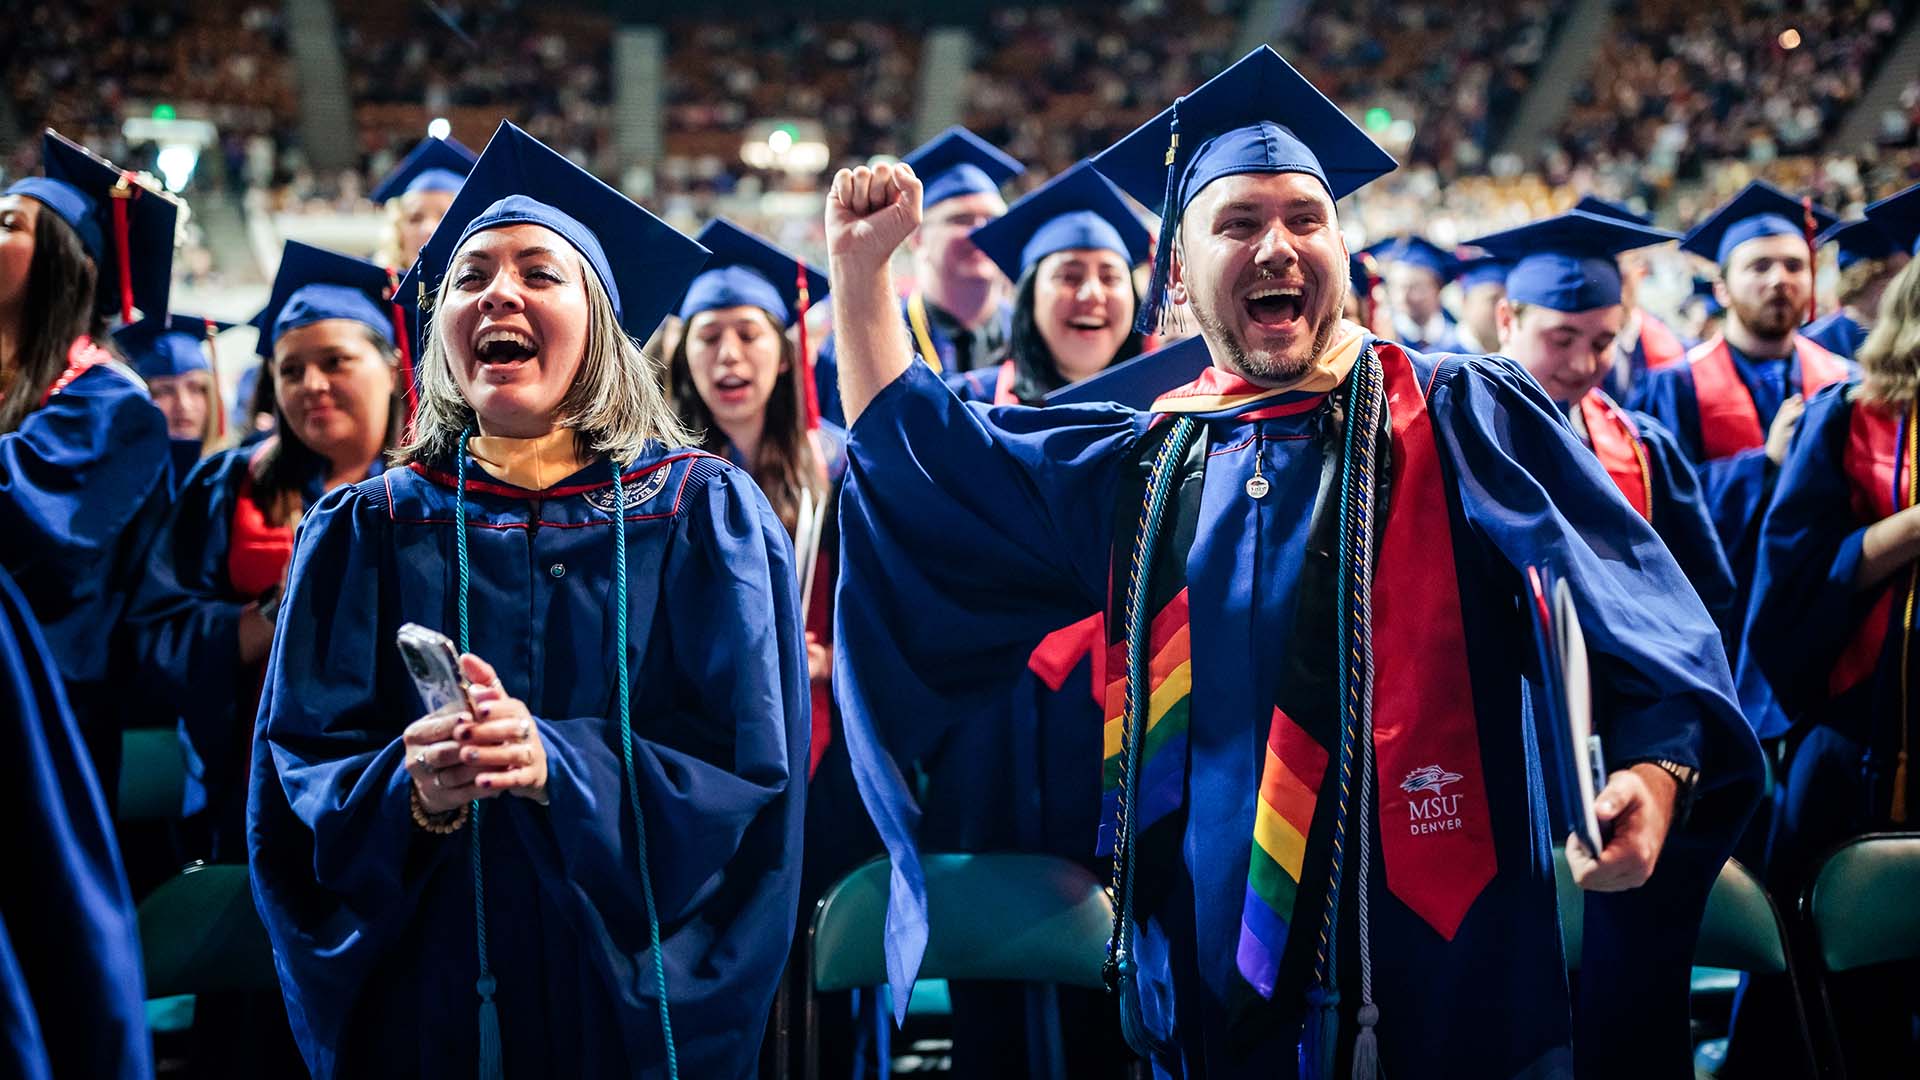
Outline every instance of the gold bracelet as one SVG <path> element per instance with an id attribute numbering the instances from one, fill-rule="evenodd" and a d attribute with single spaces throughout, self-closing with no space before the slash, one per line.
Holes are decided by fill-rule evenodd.
<path id="1" fill-rule="evenodd" d="M 456 810 L 437 813 L 428 811 L 421 802 L 418 788 L 410 784 L 410 804 L 413 821 L 421 830 L 438 835 L 446 835 L 458 831 L 467 823 L 471 805 L 463 803 Z"/>

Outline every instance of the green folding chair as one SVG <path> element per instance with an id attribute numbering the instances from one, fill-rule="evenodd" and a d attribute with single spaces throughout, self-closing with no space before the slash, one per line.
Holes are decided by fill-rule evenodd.
<path id="1" fill-rule="evenodd" d="M 278 987 L 270 945 L 252 900 L 247 866 L 193 864 L 159 886 L 138 906 L 137 918 L 149 999 L 204 993 L 272 990 Z"/>
<path id="2" fill-rule="evenodd" d="M 117 819 L 123 822 L 172 820 L 180 817 L 184 801 L 186 770 L 184 757 L 177 730 L 173 727 L 127 728 L 122 735 L 122 762 L 118 784 Z"/>
<path id="3" fill-rule="evenodd" d="M 1846 1077 L 1847 1067 L 1830 998 L 1827 975 L 1890 963 L 1920 959 L 1920 845 L 1920 833 L 1883 833 L 1864 836 L 1840 846 L 1823 861 L 1806 893 L 1803 910 L 1812 930 L 1813 950 L 1821 966 L 1816 977 L 1832 1076 Z"/>
<path id="4" fill-rule="evenodd" d="M 1101 883 L 1081 865 L 1050 856 L 1027 854 L 943 854 L 923 856 L 929 923 L 928 945 L 919 976 L 924 979 L 1027 981 L 1102 989 L 1106 945 L 1112 928 L 1113 908 Z M 818 1020 L 815 994 L 881 986 L 887 982 L 883 943 L 890 874 L 889 862 L 882 857 L 855 869 L 830 888 L 817 904 L 810 927 L 804 1025 L 807 1041 L 806 1080 L 818 1080 Z"/>

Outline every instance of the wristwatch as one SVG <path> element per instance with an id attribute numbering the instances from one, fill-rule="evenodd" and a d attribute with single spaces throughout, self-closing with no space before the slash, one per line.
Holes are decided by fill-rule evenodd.
<path id="1" fill-rule="evenodd" d="M 1691 810 L 1699 773 L 1698 769 L 1669 759 L 1645 759 L 1627 764 L 1650 764 L 1671 776 L 1676 784 L 1675 810 L 1673 820 L 1675 825 L 1684 824 Z"/>

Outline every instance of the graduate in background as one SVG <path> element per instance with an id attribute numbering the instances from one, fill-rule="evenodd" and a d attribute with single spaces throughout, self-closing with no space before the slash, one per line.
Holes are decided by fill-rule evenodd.
<path id="1" fill-rule="evenodd" d="M 1880 223 L 1869 219 L 1843 222 L 1825 230 L 1817 239 L 1820 245 L 1833 243 L 1835 266 L 1839 274 L 1836 308 L 1805 326 L 1801 333 L 1837 355 L 1852 360 L 1866 338 L 1888 284 L 1910 259 L 1906 249 L 1897 245 Z"/>
<path id="2" fill-rule="evenodd" d="M 1650 270 L 1644 256 L 1636 251 L 1621 254 L 1618 265 L 1621 281 L 1622 305 L 1628 319 L 1615 343 L 1619 355 L 1611 367 L 1605 389 L 1618 401 L 1627 401 L 1648 369 L 1670 366 L 1684 360 L 1687 347 L 1680 336 L 1655 315 L 1638 304 L 1638 289 Z M 1575 210 L 1640 226 L 1651 226 L 1652 218 L 1635 212 L 1623 204 L 1586 194 L 1575 203 Z"/>
<path id="3" fill-rule="evenodd" d="M 1629 251 L 1674 240 L 1674 233 L 1576 210 L 1476 240 L 1475 244 L 1515 260 L 1499 310 L 1500 353 L 1522 364 L 1566 415 L 1580 441 L 1596 454 L 1615 486 L 1660 537 L 1730 641 L 1736 640 L 1742 613 L 1732 611 L 1733 580 L 1691 464 L 1667 431 L 1651 417 L 1626 410 L 1600 389 L 1615 362 L 1615 338 L 1627 320 L 1619 257 Z"/>
<path id="4" fill-rule="evenodd" d="M 23 595 L 6 572 L 0 569 L 0 744 L 10 851 L 16 863 L 0 887 L 0 1043 L 0 1074 L 25 1080 L 83 1077 L 89 1080 L 148 1080 L 153 1074 L 134 910 L 102 790 L 65 698 L 61 672 Z"/>
<path id="5" fill-rule="evenodd" d="M 197 316 L 177 314 L 144 319 L 114 332 L 113 342 L 145 382 L 152 400 L 166 417 L 172 452 L 172 483 L 176 489 L 199 461 L 225 448 L 228 442 L 227 423 L 218 378 L 211 361 L 214 338 L 232 325 Z"/>
<path id="6" fill-rule="evenodd" d="M 1672 433 L 1697 469 L 1737 588 L 1733 611 L 1745 611 L 1753 578 L 1760 521 L 1806 399 L 1822 387 L 1846 379 L 1851 365 L 1798 332 L 1809 313 L 1813 292 L 1812 234 L 1835 218 L 1756 180 L 1682 237 L 1681 249 L 1717 262 L 1723 273 L 1716 290 L 1728 309 L 1724 332 L 1689 351 L 1687 363 L 1650 370 L 1635 391 L 1632 407 L 1650 414 Z M 1783 735 L 1786 724 L 1760 672 L 1735 656 L 1741 707 L 1763 740 Z"/>
<path id="7" fill-rule="evenodd" d="M 1011 312 L 1004 293 L 1009 283 L 992 261 L 972 243 L 970 233 L 1008 211 L 999 188 L 1025 171 L 1024 166 L 963 127 L 954 126 L 902 158 L 924 179 L 926 213 L 909 247 L 913 269 L 914 290 L 898 302 L 917 355 L 938 374 L 947 375 L 997 366 L 1006 352 Z M 829 336 L 821 345 L 816 366 L 817 393 L 825 420 L 846 427 L 839 396 L 835 337 Z"/>
<path id="8" fill-rule="evenodd" d="M 255 735 L 248 835 L 255 896 L 272 942 L 295 1036 L 316 1077 L 749 1076 L 794 930 L 808 747 L 807 668 L 791 545 L 779 520 L 745 472 L 686 445 L 657 367 L 639 348 L 697 273 L 708 252 L 519 129 L 503 123 L 401 291 L 426 297 L 421 412 L 395 469 L 329 494 L 303 518 Z M 425 715 L 395 641 L 407 622 L 444 630 L 460 649 L 467 707 Z"/>
<path id="9" fill-rule="evenodd" d="M 167 508 L 170 462 L 167 423 L 136 374 L 98 344 L 108 309 L 130 322 L 136 307 L 151 316 L 165 316 L 177 206 L 169 197 L 127 180 L 118 169 L 50 131 L 42 144 L 47 176 L 16 181 L 0 197 L 0 489 L 0 567 L 11 574 L 33 609 L 66 682 L 66 697 L 87 743 L 110 806 L 117 792 L 123 712 L 118 631 L 145 551 Z M 114 229 L 114 201 L 125 201 L 127 229 Z"/>
<path id="10" fill-rule="evenodd" d="M 401 414 L 394 325 L 384 269 L 362 260 L 289 240 L 260 323 L 259 343 L 277 416 L 276 433 L 256 445 L 233 448 L 206 460 L 186 479 L 148 558 L 127 619 L 144 680 L 179 718 L 190 757 L 186 815 L 204 813 L 210 859 L 225 862 L 245 861 L 244 819 L 253 723 L 299 520 L 330 490 L 383 472 L 385 452 L 399 443 Z"/>
<path id="11" fill-rule="evenodd" d="M 1506 278 L 1511 266 L 1509 262 L 1483 254 L 1462 259 L 1455 280 L 1462 295 L 1461 340 L 1468 351 L 1484 354 L 1497 353 L 1500 348 L 1499 329 L 1496 312 L 1501 301 L 1506 295 Z M 1356 289 L 1360 279 L 1355 277 Z"/>
<path id="12" fill-rule="evenodd" d="M 1920 269 L 1911 263 L 1892 280 L 1859 358 L 1865 377 L 1830 386 L 1811 397 L 1761 527 L 1757 575 L 1745 631 L 1749 658 L 1764 673 L 1790 723 L 1788 762 L 1776 791 L 1767 876 L 1775 895 L 1799 896 L 1826 851 L 1866 832 L 1912 829 L 1920 816 L 1920 714 L 1911 697 L 1915 663 L 1912 617 L 1920 546 L 1920 474 L 1915 455 L 1920 388 Z M 1913 1075 L 1920 1066 L 1920 1049 L 1912 1039 L 1917 1000 L 1913 964 L 1880 967 L 1832 979 L 1833 1011 L 1850 1063 L 1872 1062 L 1881 1075 Z M 1766 1075 L 1769 1062 L 1780 1061 L 1782 1032 L 1794 1029 L 1785 986 L 1763 986 L 1756 980 L 1738 1015 L 1723 1075 Z"/>
<path id="13" fill-rule="evenodd" d="M 431 137 L 422 140 L 369 194 L 370 200 L 384 206 L 386 218 L 376 260 L 379 264 L 403 272 L 410 268 L 448 209 L 474 164 L 475 154 L 456 140 Z"/>
<path id="14" fill-rule="evenodd" d="M 850 439 L 837 683 L 861 789 L 894 858 L 889 970 L 901 1006 L 925 938 L 914 839 L 920 812 L 876 747 L 926 717 L 996 710 L 1038 636 L 1103 605 L 1108 613 L 1103 838 L 1115 841 L 1120 931 L 1111 967 L 1129 1040 L 1166 1076 L 1372 1075 L 1492 1077 L 1620 1074 L 1690 1076 L 1686 961 L 1708 890 L 1758 789 L 1759 754 L 1735 706 L 1718 631 L 1670 556 L 1524 370 L 1504 359 L 1419 356 L 1340 321 L 1348 265 L 1334 203 L 1395 163 L 1277 55 L 1263 46 L 1095 159 L 1102 172 L 1137 198 L 1169 193 L 1143 328 L 1168 297 L 1194 312 L 1214 365 L 1143 413 L 1108 407 L 974 410 L 916 363 L 890 312 L 889 256 L 915 225 L 919 181 L 890 165 L 840 172 L 828 202 L 828 238 Z M 1573 586 L 1586 632 L 1611 772 L 1599 809 L 1615 830 L 1597 862 L 1572 861 L 1606 932 L 1592 949 L 1577 1021 L 1568 996 L 1523 678 L 1531 631 L 1516 609 L 1525 565 L 1545 561 Z M 1655 976 L 1626 958 L 1636 934 L 1654 934 L 1668 965 Z M 928 557 L 935 541 L 972 552 L 966 561 Z M 1658 866 L 1667 885 L 1651 898 L 1633 896 Z M 1679 818 L 1689 788 L 1700 796 L 1693 819 Z"/>
<path id="15" fill-rule="evenodd" d="M 1681 301 L 1680 313 L 1685 321 L 1684 328 L 1686 338 L 1694 345 L 1722 333 L 1725 309 L 1716 293 L 1715 283 L 1707 278 L 1695 277 L 1689 295 Z"/>
<path id="16" fill-rule="evenodd" d="M 1381 270 L 1392 315 L 1394 336 L 1417 351 L 1433 353 L 1463 352 L 1467 348 L 1456 320 L 1443 305 L 1441 291 L 1459 273 L 1461 262 L 1450 253 L 1419 236 L 1402 236 L 1378 243 L 1367 249 Z"/>

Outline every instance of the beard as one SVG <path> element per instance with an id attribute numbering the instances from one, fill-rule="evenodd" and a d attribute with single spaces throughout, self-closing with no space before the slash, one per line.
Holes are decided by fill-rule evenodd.
<path id="1" fill-rule="evenodd" d="M 1741 324 L 1758 337 L 1769 339 L 1784 339 L 1800 326 L 1805 304 L 1777 303 L 1770 299 L 1755 303 L 1747 303 L 1736 299 L 1729 305 L 1731 313 Z"/>
<path id="2" fill-rule="evenodd" d="M 1225 315 L 1206 305 L 1192 304 L 1193 314 L 1213 356 L 1234 372 L 1253 381 L 1265 384 L 1281 384 L 1299 379 L 1312 369 L 1324 354 L 1341 321 L 1348 289 L 1346 266 L 1344 259 L 1327 302 L 1319 304 L 1320 316 L 1310 347 L 1304 356 L 1288 355 L 1269 349 L 1250 349 L 1238 335 Z"/>

